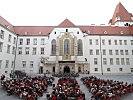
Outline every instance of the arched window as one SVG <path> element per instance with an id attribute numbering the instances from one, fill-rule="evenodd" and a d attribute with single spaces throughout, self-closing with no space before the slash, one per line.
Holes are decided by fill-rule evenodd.
<path id="1" fill-rule="evenodd" d="M 83 49 L 82 40 L 80 38 L 77 43 L 77 45 L 78 55 L 81 56 L 83 55 Z"/>
<path id="2" fill-rule="evenodd" d="M 51 47 L 52 45 L 51 49 L 51 53 L 52 55 L 56 55 L 56 40 L 54 38 L 51 43 Z"/>
<path id="3" fill-rule="evenodd" d="M 70 50 L 70 44 L 68 39 L 65 39 L 64 44 L 64 54 L 69 54 Z"/>

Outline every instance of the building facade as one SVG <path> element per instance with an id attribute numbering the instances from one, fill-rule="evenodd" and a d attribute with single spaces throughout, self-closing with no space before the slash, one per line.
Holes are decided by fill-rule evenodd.
<path id="1" fill-rule="evenodd" d="M 21 70 L 27 73 L 68 73 L 72 72 L 81 73 L 104 74 L 129 74 L 133 72 L 133 15 L 127 11 L 120 2 L 116 7 L 115 11 L 112 18 L 109 22 L 109 26 L 84 26 L 74 25 L 70 20 L 66 19 L 61 23 L 57 26 L 14 26 L 4 19 L 5 18 L 0 17 L 0 74 L 5 73 L 10 73 L 15 70 Z"/>

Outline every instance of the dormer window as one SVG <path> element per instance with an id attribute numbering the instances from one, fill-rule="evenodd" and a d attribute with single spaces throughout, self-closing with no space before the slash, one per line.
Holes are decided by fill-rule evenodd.
<path id="1" fill-rule="evenodd" d="M 25 32 L 25 35 L 28 35 L 28 32 Z"/>
<path id="2" fill-rule="evenodd" d="M 117 16 L 116 19 L 116 21 L 119 21 L 120 20 L 120 16 Z"/>
<path id="3" fill-rule="evenodd" d="M 120 34 L 124 34 L 123 31 L 120 31 Z"/>
<path id="4" fill-rule="evenodd" d="M 107 31 L 102 32 L 105 34 L 107 34 Z"/>
<path id="5" fill-rule="evenodd" d="M 133 17 L 130 18 L 133 20 Z"/>
<path id="6" fill-rule="evenodd" d="M 41 33 L 43 32 L 39 32 L 39 35 L 43 34 Z"/>

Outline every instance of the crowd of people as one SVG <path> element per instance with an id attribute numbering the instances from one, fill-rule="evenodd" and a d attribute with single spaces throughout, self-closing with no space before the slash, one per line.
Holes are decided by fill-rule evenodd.
<path id="1" fill-rule="evenodd" d="M 52 83 L 54 80 L 54 78 L 52 77 L 40 77 L 42 76 L 34 77 L 27 77 L 29 76 L 25 77 L 21 79 L 15 78 L 17 79 L 12 78 L 14 79 L 4 80 L 2 80 L 1 83 L 2 87 L 7 91 L 8 95 L 10 95 L 14 94 L 19 96 L 19 97 L 24 99 L 25 100 L 35 100 L 39 97 L 43 96 L 43 94 L 47 89 L 48 85 L 52 85 Z"/>
<path id="2" fill-rule="evenodd" d="M 79 77 L 79 73 L 75 73 L 73 72 L 71 73 L 53 73 L 52 76 L 57 77 Z"/>
<path id="3" fill-rule="evenodd" d="M 75 78 L 69 77 L 63 77 L 59 79 L 56 87 L 54 87 L 53 92 L 51 94 L 50 98 L 47 100 L 85 100 L 85 95 L 81 90 L 79 85 L 78 84 L 77 80 Z"/>
<path id="4" fill-rule="evenodd" d="M 117 81 L 110 80 L 106 80 L 100 79 L 94 76 L 89 76 L 91 77 L 85 77 L 81 78 L 81 79 L 83 83 L 84 84 L 85 84 L 89 91 L 90 92 L 91 92 L 93 96 L 90 98 L 93 100 L 117 100 L 121 98 L 121 96 L 125 95 L 125 94 L 133 92 L 133 83 L 128 84 L 126 81 L 126 83 Z"/>

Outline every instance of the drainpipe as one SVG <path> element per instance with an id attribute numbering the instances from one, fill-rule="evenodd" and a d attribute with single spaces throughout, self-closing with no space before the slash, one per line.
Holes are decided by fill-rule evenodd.
<path id="1" fill-rule="evenodd" d="M 103 76 L 103 68 L 102 61 L 103 63 L 102 56 L 102 47 L 101 40 L 101 36 L 99 36 L 100 42 L 100 52 L 101 64 L 101 72 Z"/>
<path id="2" fill-rule="evenodd" d="M 18 33 L 17 35 L 16 44 L 15 52 L 14 61 L 13 74 L 15 70 L 16 57 L 17 51 L 17 49 L 18 37 Z"/>

